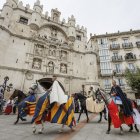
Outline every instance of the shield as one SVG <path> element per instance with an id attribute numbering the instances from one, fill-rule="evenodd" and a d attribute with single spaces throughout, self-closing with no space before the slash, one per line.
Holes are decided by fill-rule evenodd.
<path id="1" fill-rule="evenodd" d="M 44 88 L 47 90 L 48 89 L 51 87 L 53 83 L 52 78 L 43 78 L 39 80 L 38 79 L 39 84 Z"/>

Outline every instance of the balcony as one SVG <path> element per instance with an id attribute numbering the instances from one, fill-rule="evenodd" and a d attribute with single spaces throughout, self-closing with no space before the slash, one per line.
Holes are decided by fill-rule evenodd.
<path id="1" fill-rule="evenodd" d="M 114 71 L 116 76 L 119 76 L 124 74 L 124 71 L 121 69 L 114 69 L 116 70 L 112 70 Z"/>
<path id="2" fill-rule="evenodd" d="M 138 41 L 137 43 L 136 41 L 136 45 L 139 49 L 140 47 L 140 41 Z"/>
<path id="3" fill-rule="evenodd" d="M 120 44 L 111 44 L 110 47 L 111 50 L 119 50 L 120 48 Z"/>
<path id="4" fill-rule="evenodd" d="M 112 56 L 112 62 L 119 62 L 123 61 L 123 60 L 122 56 Z"/>
<path id="5" fill-rule="evenodd" d="M 128 42 L 130 43 L 123 43 L 122 46 L 124 49 L 132 49 L 133 47 L 133 46 L 132 42 Z"/>
<path id="6" fill-rule="evenodd" d="M 99 71 L 98 70 L 99 76 L 104 77 L 111 77 L 112 75 L 112 69 L 103 69 Z"/>
<path id="7" fill-rule="evenodd" d="M 126 55 L 125 58 L 126 61 L 135 61 L 136 59 L 136 55 L 131 55 L 133 56 L 130 55 Z"/>

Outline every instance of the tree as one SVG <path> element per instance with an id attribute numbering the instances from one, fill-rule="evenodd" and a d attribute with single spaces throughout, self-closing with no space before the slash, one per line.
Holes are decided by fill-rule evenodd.
<path id="1" fill-rule="evenodd" d="M 138 96 L 140 96 L 140 68 L 137 67 L 135 71 L 134 69 L 133 71 L 129 69 L 126 69 L 125 72 L 125 76 L 127 83 L 132 89 L 133 90 L 135 91 Z"/>

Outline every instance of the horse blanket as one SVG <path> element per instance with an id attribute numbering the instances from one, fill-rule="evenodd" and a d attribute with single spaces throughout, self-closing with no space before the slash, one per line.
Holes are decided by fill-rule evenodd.
<path id="1" fill-rule="evenodd" d="M 35 111 L 35 113 L 32 119 L 32 123 L 35 122 L 36 124 L 40 124 L 42 120 L 43 121 L 47 121 L 51 123 L 63 124 L 68 126 L 70 127 L 74 126 L 74 125 L 75 120 L 74 115 L 73 98 L 72 97 L 68 97 L 68 100 L 66 104 L 64 105 L 67 111 L 66 113 L 62 106 L 58 106 L 57 102 L 56 104 L 55 102 L 49 111 L 48 107 L 50 103 L 49 102 L 49 94 L 47 93 L 45 94 L 41 97 L 40 98 L 37 103 Z"/>
<path id="2" fill-rule="evenodd" d="M 89 112 L 98 113 L 104 110 L 105 104 L 104 102 L 100 102 L 98 103 L 95 101 L 94 101 L 92 97 L 88 98 L 86 100 L 86 108 Z"/>
<path id="3" fill-rule="evenodd" d="M 133 118 L 132 116 L 125 116 L 123 113 L 119 112 L 118 106 L 115 104 L 113 100 L 112 100 L 110 104 L 107 105 L 107 107 L 109 112 L 110 118 L 111 116 L 112 123 L 114 126 L 114 128 L 119 128 L 122 124 L 126 124 L 129 125 L 134 123 Z"/>
<path id="4" fill-rule="evenodd" d="M 35 106 L 36 102 L 36 98 L 35 95 L 31 95 L 27 97 L 23 100 L 23 101 L 18 104 L 18 109 L 19 117 L 23 117 L 27 116 L 28 112 L 28 108 L 30 104 L 34 104 Z M 31 112 L 30 113 L 31 115 Z M 33 113 L 32 112 L 32 114 L 33 114 Z"/>

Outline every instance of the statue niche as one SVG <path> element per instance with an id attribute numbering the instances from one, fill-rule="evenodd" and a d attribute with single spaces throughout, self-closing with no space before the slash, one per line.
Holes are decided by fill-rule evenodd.
<path id="1" fill-rule="evenodd" d="M 49 56 L 57 57 L 56 56 L 56 46 L 50 46 L 49 49 Z"/>
<path id="2" fill-rule="evenodd" d="M 54 72 L 54 64 L 51 60 L 48 64 L 48 72 L 51 74 L 55 73 Z"/>
<path id="3" fill-rule="evenodd" d="M 61 51 L 60 54 L 60 59 L 67 60 L 67 52 L 65 51 Z"/>
<path id="4" fill-rule="evenodd" d="M 33 69 L 40 70 L 41 68 L 42 60 L 38 58 L 34 58 L 33 61 L 32 67 Z"/>
<path id="5" fill-rule="evenodd" d="M 67 71 L 67 65 L 62 63 L 61 63 L 60 67 L 60 71 L 61 73 L 65 73 L 66 75 Z"/>
<path id="6" fill-rule="evenodd" d="M 43 45 L 35 44 L 35 55 L 39 56 L 43 56 L 44 48 L 44 46 Z"/>

